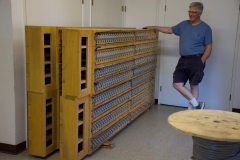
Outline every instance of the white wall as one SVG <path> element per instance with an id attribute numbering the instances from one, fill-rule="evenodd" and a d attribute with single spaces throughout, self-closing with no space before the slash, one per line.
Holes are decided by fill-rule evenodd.
<path id="1" fill-rule="evenodd" d="M 25 0 L 26 2 L 26 25 L 50 26 L 81 26 L 82 24 L 82 0 L 40 0 L 42 1 L 36 0 Z"/>
<path id="2" fill-rule="evenodd" d="M 24 117 L 28 116 L 25 114 L 26 98 L 25 93 L 26 87 L 25 83 L 26 79 L 25 68 L 25 40 L 24 15 L 24 11 L 23 0 L 17 0 L 19 1 L 11 0 L 12 4 L 12 21 L 13 43 L 13 48 L 14 70 L 14 81 L 15 103 L 15 131 L 16 139 L 15 144 L 23 143 L 26 139 L 26 118 Z"/>
<path id="3" fill-rule="evenodd" d="M 200 84 L 200 94 L 199 99 L 206 101 L 206 109 L 215 109 L 222 110 L 231 111 L 230 102 L 229 98 L 231 93 L 231 79 L 233 74 L 232 69 L 233 69 L 235 44 L 237 32 L 238 22 L 239 8 L 240 0 L 228 0 L 228 3 L 224 0 L 200 0 L 205 5 L 203 13 L 201 17 L 203 21 L 210 25 L 212 29 L 213 35 L 213 46 L 211 55 L 206 63 L 205 74 L 203 80 Z"/>
<path id="4" fill-rule="evenodd" d="M 91 6 L 91 1 L 84 1 L 84 5 L 83 3 L 82 7 L 83 5 L 82 10 L 82 26 L 85 27 L 91 27 L 91 18 L 88 17 L 91 17 L 91 10 L 92 4 Z"/>
<path id="5" fill-rule="evenodd" d="M 92 4 L 91 13 L 91 26 L 94 27 L 121 27 L 122 25 L 122 12 L 121 8 L 122 4 L 122 0 L 95 0 L 93 6 Z"/>
<path id="6" fill-rule="evenodd" d="M 126 17 L 125 22 L 126 26 L 124 27 L 137 27 L 135 28 L 140 29 L 143 27 L 147 25 L 152 26 L 157 25 L 157 21 L 158 21 L 157 17 L 158 17 L 159 4 L 159 0 L 125 0 L 126 10 Z"/>
<path id="7" fill-rule="evenodd" d="M 15 145 L 15 133 L 16 133 L 15 129 L 16 125 L 15 116 L 15 106 L 14 77 L 14 68 L 13 41 L 12 22 L 11 5 L 11 1 L 7 0 L 1 0 L 0 3 L 0 38 L 0 92 L 0 128 L 0 142 L 3 143 L 11 144 Z"/>

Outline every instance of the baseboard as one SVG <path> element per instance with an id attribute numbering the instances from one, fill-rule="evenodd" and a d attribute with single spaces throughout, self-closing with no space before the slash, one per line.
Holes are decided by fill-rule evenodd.
<path id="1" fill-rule="evenodd" d="M 8 144 L 0 143 L 0 152 L 2 152 L 10 154 L 14 154 L 14 155 L 26 150 L 26 142 L 27 141 L 23 142 L 17 145 L 12 145 Z"/>
<path id="2" fill-rule="evenodd" d="M 155 104 L 158 104 L 158 99 L 155 99 Z"/>
<path id="3" fill-rule="evenodd" d="M 232 111 L 233 112 L 240 113 L 240 109 L 233 108 Z"/>

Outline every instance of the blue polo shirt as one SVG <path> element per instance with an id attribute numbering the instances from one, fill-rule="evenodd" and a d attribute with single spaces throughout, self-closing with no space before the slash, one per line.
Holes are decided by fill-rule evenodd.
<path id="1" fill-rule="evenodd" d="M 208 26 L 205 22 L 201 21 L 198 25 L 194 26 L 191 25 L 190 20 L 186 20 L 172 27 L 172 30 L 175 35 L 180 36 L 179 49 L 180 55 L 185 56 L 199 54 L 204 53 L 205 49 L 205 45 L 213 43 L 212 42 L 212 31 L 209 25 Z"/>

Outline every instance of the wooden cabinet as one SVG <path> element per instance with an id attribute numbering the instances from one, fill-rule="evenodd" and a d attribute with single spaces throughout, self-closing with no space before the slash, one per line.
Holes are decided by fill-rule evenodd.
<path id="1" fill-rule="evenodd" d="M 26 58 L 27 76 L 27 90 L 30 91 L 34 92 L 43 93 L 47 91 L 48 90 L 52 90 L 56 88 L 56 78 L 55 73 L 56 69 L 55 66 L 56 62 L 54 58 L 54 54 L 56 54 L 57 45 L 56 38 L 56 28 L 50 27 L 27 27 L 26 30 L 26 54 L 27 60 Z"/>
<path id="2" fill-rule="evenodd" d="M 154 100 L 153 92 L 157 54 L 156 51 L 158 42 L 158 33 L 152 30 L 138 30 L 130 28 L 91 28 L 57 27 L 34 27 L 26 26 L 27 40 L 27 55 L 28 85 L 28 119 L 29 141 L 29 153 L 33 155 L 44 157 L 58 148 L 60 149 L 60 159 L 65 160 L 69 160 L 80 159 L 98 149 L 101 145 L 112 137 L 146 110 L 153 104 Z M 35 81 L 41 81 L 41 83 L 35 83 Z"/>
<path id="3" fill-rule="evenodd" d="M 37 156 L 44 157 L 57 149 L 57 142 L 58 144 L 57 135 L 57 100 L 58 100 L 56 91 L 52 90 L 54 91 L 48 91 L 44 93 L 28 92 L 28 134 L 29 150 L 29 154 Z"/>
<path id="4" fill-rule="evenodd" d="M 61 98 L 60 113 L 60 159 L 63 160 L 68 160 L 81 159 L 86 155 L 89 153 L 89 129 L 89 119 L 90 111 L 89 107 L 91 102 L 90 100 L 90 96 L 86 96 L 82 98 L 71 99 L 67 99 L 63 97 Z"/>
<path id="5" fill-rule="evenodd" d="M 152 30 L 118 29 L 102 29 L 98 28 L 86 29 L 62 29 L 63 49 L 62 57 L 63 63 L 63 78 L 62 103 L 60 116 L 61 130 L 61 146 L 60 151 L 61 159 L 77 159 L 91 153 L 100 147 L 104 142 L 108 140 L 152 105 L 154 101 L 153 93 L 154 85 L 154 79 L 156 64 L 156 53 L 158 33 Z M 79 112 L 79 105 L 85 108 Z M 79 117 L 85 121 L 80 120 Z M 87 134 L 87 137 L 83 136 Z"/>
<path id="6" fill-rule="evenodd" d="M 61 42 L 59 38 L 59 27 L 30 26 L 26 26 L 26 64 L 27 76 L 28 120 L 28 130 L 29 150 L 29 154 L 37 156 L 44 157 L 56 150 L 59 146 L 59 110 L 57 106 L 59 105 L 59 98 L 61 94 L 61 50 L 58 49 L 61 48 Z"/>

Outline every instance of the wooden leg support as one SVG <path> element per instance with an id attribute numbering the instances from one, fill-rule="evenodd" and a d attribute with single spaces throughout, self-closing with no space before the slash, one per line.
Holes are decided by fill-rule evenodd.
<path id="1" fill-rule="evenodd" d="M 116 146 L 115 145 L 113 142 L 107 141 L 103 143 L 101 147 L 102 148 L 108 149 L 112 149 Z"/>

